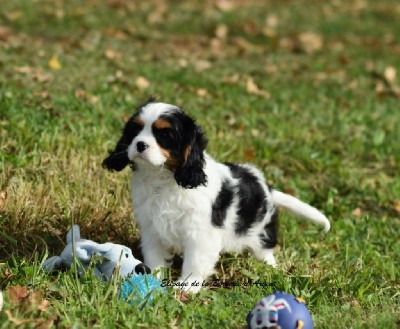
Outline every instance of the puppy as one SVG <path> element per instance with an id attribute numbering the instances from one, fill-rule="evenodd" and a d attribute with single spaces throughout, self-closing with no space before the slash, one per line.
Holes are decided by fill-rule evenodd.
<path id="1" fill-rule="evenodd" d="M 239 252 L 247 248 L 259 259 L 272 266 L 276 266 L 273 250 L 277 243 L 277 207 L 281 207 L 296 215 L 323 226 L 326 232 L 330 229 L 330 222 L 320 211 L 294 197 L 275 190 L 267 184 L 261 172 L 251 165 L 217 162 L 205 152 L 207 141 L 201 128 L 178 107 L 150 99 L 129 119 L 115 148 L 103 162 L 103 166 L 111 171 L 120 171 L 130 164 L 133 170 L 132 189 L 133 207 L 141 235 L 141 246 L 145 263 L 153 269 L 166 266 L 173 253 L 183 253 L 183 266 L 180 280 L 187 283 L 186 288 L 195 292 L 199 290 L 204 280 L 211 275 L 221 252 Z"/>

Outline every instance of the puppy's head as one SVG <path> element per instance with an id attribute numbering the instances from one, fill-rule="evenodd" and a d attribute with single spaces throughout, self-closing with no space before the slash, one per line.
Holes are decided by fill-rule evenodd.
<path id="1" fill-rule="evenodd" d="M 115 148 L 103 162 L 103 166 L 110 170 L 120 171 L 125 168 L 128 164 L 138 162 L 157 167 L 161 166 L 165 167 L 173 173 L 177 184 L 185 188 L 194 188 L 207 182 L 207 178 L 204 169 L 205 162 L 204 153 L 207 143 L 202 130 L 195 122 L 180 109 L 173 105 L 157 102 L 152 99 L 138 108 L 137 112 L 129 119 L 123 130 L 122 135 Z"/>

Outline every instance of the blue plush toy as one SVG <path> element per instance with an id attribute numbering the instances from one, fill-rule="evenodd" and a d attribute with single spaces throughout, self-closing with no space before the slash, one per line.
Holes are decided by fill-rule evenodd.
<path id="1" fill-rule="evenodd" d="M 161 287 L 161 282 L 155 277 L 148 274 L 140 275 L 130 277 L 123 282 L 121 287 L 120 294 L 120 298 L 129 302 L 132 306 L 141 302 L 143 307 L 146 302 L 152 300 L 156 294 L 165 292 L 165 288 Z"/>
<path id="2" fill-rule="evenodd" d="M 313 329 L 313 323 L 311 315 L 305 304 L 305 301 L 301 298 L 296 298 L 295 296 L 278 291 L 259 300 L 252 310 L 249 313 L 247 317 L 248 329 L 255 329 L 269 328 L 273 329 Z"/>
<path id="3" fill-rule="evenodd" d="M 119 293 L 121 298 L 129 301 L 131 305 L 147 301 L 153 299 L 155 294 L 164 291 L 159 280 L 152 276 L 150 268 L 134 257 L 130 248 L 125 246 L 108 242 L 102 244 L 82 238 L 80 234 L 80 230 L 78 225 L 74 225 L 68 233 L 66 238 L 67 244 L 60 256 L 53 256 L 46 260 L 43 264 L 44 269 L 48 272 L 56 271 L 65 268 L 71 268 L 75 261 L 78 263 L 78 269 L 80 276 L 84 275 L 89 265 L 93 258 L 97 257 L 98 259 L 94 266 L 94 274 L 102 280 L 109 281 L 114 274 L 124 279 Z"/>
<path id="4" fill-rule="evenodd" d="M 69 268 L 74 264 L 75 260 L 79 263 L 78 269 L 81 276 L 83 276 L 93 257 L 98 257 L 99 261 L 96 262 L 94 270 L 95 275 L 105 281 L 109 280 L 114 273 L 124 278 L 132 275 L 141 274 L 147 274 L 151 273 L 151 269 L 134 257 L 130 248 L 125 246 L 108 242 L 101 244 L 91 240 L 83 239 L 80 234 L 80 230 L 78 225 L 74 225 L 68 233 L 66 238 L 67 244 L 60 256 L 53 256 L 46 260 L 43 264 L 44 269 L 48 272 L 56 271 L 65 268 Z"/>

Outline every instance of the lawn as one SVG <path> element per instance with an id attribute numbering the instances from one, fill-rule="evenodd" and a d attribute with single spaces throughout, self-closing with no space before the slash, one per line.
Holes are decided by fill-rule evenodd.
<path id="1" fill-rule="evenodd" d="M 1 0 L 0 12 L 0 288 L 4 295 L 4 305 L 0 315 L 0 328 L 245 328 L 247 314 L 258 299 L 277 289 L 303 297 L 312 314 L 316 328 L 396 328 L 400 326 L 400 45 L 400 4 L 396 1 L 291 0 L 137 1 L 120 0 L 52 1 Z M 252 162 L 262 170 L 267 180 L 277 188 L 298 197 L 322 210 L 332 221 L 332 230 L 325 235 L 314 226 L 281 212 L 279 243 L 276 254 L 280 267 L 273 269 L 246 254 L 225 254 L 219 261 L 214 278 L 221 286 L 188 295 L 169 290 L 142 309 L 118 299 L 116 288 L 120 282 L 116 278 L 107 284 L 100 283 L 91 273 L 79 280 L 72 271 L 49 276 L 41 268 L 44 259 L 61 251 L 65 244 L 65 235 L 72 223 L 79 223 L 84 236 L 100 242 L 110 241 L 128 245 L 139 259 L 139 233 L 132 214 L 129 193 L 131 172 L 111 173 L 102 168 L 101 163 L 115 143 L 124 122 L 150 94 L 162 101 L 179 105 L 202 125 L 209 139 L 208 152 L 219 161 Z M 178 271 L 174 269 L 167 272 L 168 277 L 177 278 Z M 256 280 L 268 284 L 255 286 Z"/>

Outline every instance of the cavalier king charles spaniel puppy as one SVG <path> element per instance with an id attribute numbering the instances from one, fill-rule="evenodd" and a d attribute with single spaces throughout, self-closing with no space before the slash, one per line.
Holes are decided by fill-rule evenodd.
<path id="1" fill-rule="evenodd" d="M 174 253 L 183 253 L 182 273 L 180 281 L 186 289 L 195 292 L 201 288 L 203 281 L 213 273 L 214 268 L 221 252 L 238 252 L 248 249 L 257 258 L 272 266 L 276 266 L 273 250 L 277 243 L 277 230 L 278 206 L 298 216 L 323 226 L 325 231 L 330 230 L 330 222 L 320 211 L 294 197 L 276 190 L 267 184 L 261 172 L 251 165 L 218 162 L 205 152 L 207 141 L 201 128 L 178 107 L 150 99 L 127 121 L 116 147 L 103 162 L 103 166 L 111 171 L 120 171 L 129 165 L 133 168 L 132 197 L 135 217 L 140 229 L 142 250 L 145 264 L 154 269 L 168 266 Z"/>

